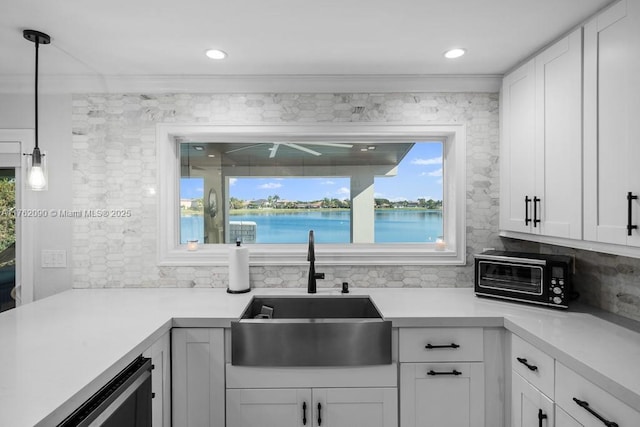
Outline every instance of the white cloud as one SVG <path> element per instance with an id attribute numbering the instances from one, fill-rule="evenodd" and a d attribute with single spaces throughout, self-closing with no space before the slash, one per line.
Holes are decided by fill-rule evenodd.
<path id="1" fill-rule="evenodd" d="M 441 165 L 442 163 L 442 156 L 438 157 L 426 159 L 418 158 L 412 160 L 410 164 L 421 165 Z"/>
<path id="2" fill-rule="evenodd" d="M 345 187 L 340 187 L 336 192 L 337 195 L 350 195 L 350 189 Z"/>
<path id="3" fill-rule="evenodd" d="M 236 178 L 229 178 L 229 185 L 232 186 L 236 183 L 238 179 Z"/>
<path id="4" fill-rule="evenodd" d="M 282 185 L 283 184 L 270 182 L 271 183 L 266 183 L 259 186 L 257 187 L 260 189 L 276 189 L 282 187 Z"/>
<path id="5" fill-rule="evenodd" d="M 429 172 L 426 173 L 427 176 L 436 177 L 441 177 L 443 173 L 443 169 L 442 168 Z"/>
<path id="6" fill-rule="evenodd" d="M 323 185 L 334 185 L 335 183 L 334 181 L 328 180 L 326 181 L 324 181 L 319 184 Z"/>

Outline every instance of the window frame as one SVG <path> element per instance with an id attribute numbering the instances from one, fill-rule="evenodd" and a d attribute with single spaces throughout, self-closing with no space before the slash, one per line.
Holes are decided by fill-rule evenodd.
<path id="1" fill-rule="evenodd" d="M 444 142 L 443 153 L 443 231 L 448 244 L 444 251 L 436 251 L 434 243 L 320 244 L 315 246 L 317 263 L 336 265 L 464 265 L 466 261 L 466 129 L 464 124 L 432 125 L 334 123 L 320 124 L 267 124 L 227 125 L 162 123 L 156 125 L 156 144 L 158 196 L 157 225 L 157 262 L 159 266 L 208 266 L 227 265 L 230 244 L 203 245 L 196 251 L 188 251 L 186 245 L 178 245 L 180 213 L 179 208 L 179 142 L 184 139 L 212 142 L 258 142 L 273 140 L 328 140 L 345 141 L 366 139 L 374 144 L 380 142 L 411 142 L 440 139 Z M 306 265 L 306 244 L 247 244 L 250 254 L 250 265 Z"/>

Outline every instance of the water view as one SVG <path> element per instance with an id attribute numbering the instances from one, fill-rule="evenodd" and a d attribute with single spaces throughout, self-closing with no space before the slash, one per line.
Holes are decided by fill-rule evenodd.
<path id="1" fill-rule="evenodd" d="M 238 215 L 230 215 L 229 220 L 236 222 L 255 221 L 257 230 L 256 243 L 306 243 L 308 236 L 308 230 L 313 229 L 315 233 L 315 239 L 317 243 L 350 243 L 350 212 L 345 210 L 323 210 L 286 213 L 279 212 L 245 213 Z M 443 233 L 442 210 L 400 209 L 375 210 L 375 243 L 420 243 L 435 242 Z M 185 244 L 187 240 L 195 240 L 204 241 L 204 228 L 203 217 L 199 215 L 181 216 L 181 242 Z"/>

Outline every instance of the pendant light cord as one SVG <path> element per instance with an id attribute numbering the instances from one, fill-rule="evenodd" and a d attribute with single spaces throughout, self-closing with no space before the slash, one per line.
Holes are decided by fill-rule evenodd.
<path id="1" fill-rule="evenodd" d="M 35 102 L 35 148 L 38 149 L 38 67 L 39 57 L 38 53 L 39 49 L 39 42 L 36 37 L 35 44 Z"/>

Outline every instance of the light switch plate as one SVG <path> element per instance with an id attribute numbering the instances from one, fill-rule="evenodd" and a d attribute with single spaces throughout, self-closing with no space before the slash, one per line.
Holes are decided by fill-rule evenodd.
<path id="1" fill-rule="evenodd" d="M 67 259 L 65 250 L 41 250 L 41 268 L 67 268 Z"/>

